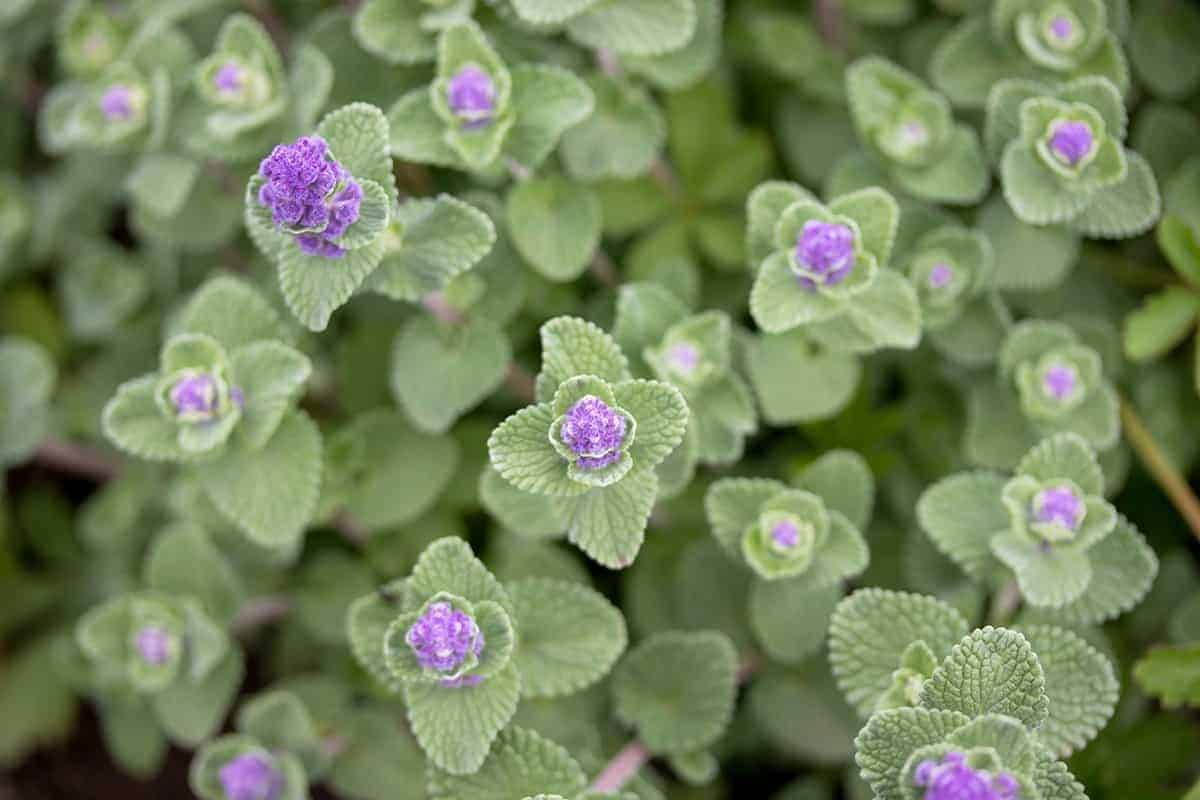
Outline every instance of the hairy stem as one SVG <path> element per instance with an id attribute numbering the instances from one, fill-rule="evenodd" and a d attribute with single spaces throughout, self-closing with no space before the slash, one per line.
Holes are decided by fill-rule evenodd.
<path id="1" fill-rule="evenodd" d="M 639 741 L 635 740 L 626 745 L 605 767 L 589 788 L 596 793 L 613 793 L 619 791 L 650 760 L 650 753 Z"/>
<path id="2" fill-rule="evenodd" d="M 513 361 L 509 365 L 505 380 L 505 384 L 509 391 L 516 396 L 526 404 L 532 404 L 536 398 L 536 385 L 535 378 L 517 362 Z"/>
<path id="3" fill-rule="evenodd" d="M 34 462 L 39 465 L 48 469 L 101 483 L 113 479 L 120 472 L 121 464 L 105 453 L 73 442 L 57 439 L 48 439 L 43 442 L 34 455 Z"/>
<path id="4" fill-rule="evenodd" d="M 615 262 L 601 249 L 597 249 L 589 267 L 590 271 L 597 281 L 609 288 L 616 289 L 620 283 Z"/>
<path id="5" fill-rule="evenodd" d="M 845 49 L 842 8 L 840 0 L 815 0 L 815 7 L 819 32 L 822 39 L 830 48 L 841 51 Z"/>
<path id="6" fill-rule="evenodd" d="M 292 611 L 292 603 L 288 598 L 280 596 L 263 596 L 248 600 L 238 611 L 231 625 L 232 632 L 237 636 L 245 636 L 262 627 L 277 621 L 287 616 Z"/>
<path id="7" fill-rule="evenodd" d="M 1200 539 L 1200 503 L 1185 477 L 1166 455 L 1131 403 L 1122 397 L 1120 404 L 1120 411 L 1124 435 L 1126 439 L 1137 454 L 1143 466 L 1164 492 L 1187 523 L 1196 539 Z"/>
<path id="8" fill-rule="evenodd" d="M 994 595 L 988 620 L 991 625 L 1002 626 L 1010 622 L 1020 604 L 1021 596 L 1017 581 L 1013 579 L 1006 584 Z"/>
<path id="9" fill-rule="evenodd" d="M 464 321 L 463 315 L 446 300 L 444 293 L 440 292 L 434 292 L 425 296 L 421 302 L 423 307 L 441 322 L 450 325 L 458 325 Z"/>

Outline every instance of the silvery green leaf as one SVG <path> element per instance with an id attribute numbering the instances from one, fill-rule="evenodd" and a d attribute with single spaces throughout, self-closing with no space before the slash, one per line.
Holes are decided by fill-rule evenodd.
<path id="1" fill-rule="evenodd" d="M 409 161 L 461 169 L 466 168 L 463 160 L 448 144 L 445 137 L 446 124 L 434 109 L 431 90 L 427 87 L 412 90 L 402 96 L 388 109 L 387 116 L 389 135 L 389 151 L 392 156 Z"/>
<path id="2" fill-rule="evenodd" d="M 578 180 L 593 181 L 605 178 L 632 179 L 646 172 L 658 156 L 666 138 L 666 122 L 652 97 L 641 88 L 598 73 L 590 78 L 589 85 L 595 98 L 595 107 L 591 116 L 565 133 L 562 144 L 562 155 L 567 172 Z"/>
<path id="3" fill-rule="evenodd" d="M 510 618 L 515 616 L 515 608 L 512 600 L 506 591 L 464 540 L 455 536 L 448 536 L 434 541 L 422 552 L 407 583 L 406 606 L 409 610 L 417 610 L 429 599 L 440 593 L 449 593 L 472 603 L 491 602 L 500 605 Z"/>
<path id="4" fill-rule="evenodd" d="M 1034 446 L 1018 463 L 1015 470 L 1016 474 L 1029 475 L 1041 482 L 1065 478 L 1073 482 L 1087 495 L 1100 496 L 1104 495 L 1104 475 L 1095 452 L 1083 438 L 1068 432 L 1047 437 Z"/>
<path id="5" fill-rule="evenodd" d="M 270 751 L 287 753 L 297 758 L 310 774 L 320 774 L 327 765 L 328 757 L 321 749 L 322 741 L 317 722 L 300 697 L 290 691 L 277 689 L 258 694 L 243 705 L 237 715 L 237 729 L 253 738 Z"/>
<path id="6" fill-rule="evenodd" d="M 327 103 L 334 79 L 334 69 L 328 58 L 321 50 L 309 43 L 304 43 L 295 49 L 289 81 L 292 92 L 292 116 L 298 128 L 306 130 L 313 126 L 319 113 Z"/>
<path id="7" fill-rule="evenodd" d="M 625 723 L 635 727 L 641 740 L 651 752 L 661 754 L 687 753 L 707 747 L 720 738 L 731 719 L 737 688 L 737 654 L 730 640 L 722 634 L 709 631 L 691 633 L 673 632 L 654 634 L 630 651 L 614 672 L 613 693 L 616 714 Z"/>
<path id="8" fill-rule="evenodd" d="M 585 119 L 592 113 L 595 101 L 591 91 L 585 83 L 570 71 L 547 64 L 521 64 L 512 69 L 512 107 L 516 118 L 504 143 L 504 154 L 530 171 L 537 169 L 555 148 L 564 132 Z"/>
<path id="9" fill-rule="evenodd" d="M 986 714 L 1001 714 L 1017 718 L 1027 726 L 1035 727 L 1044 722 L 1048 714 L 1045 675 L 1029 642 L 1019 632 L 990 626 L 975 631 L 958 643 L 925 684 L 921 696 L 921 708 L 954 711 L 974 717 Z"/>
<path id="10" fill-rule="evenodd" d="M 413 786 L 413 775 L 420 775 L 425 766 L 424 755 L 401 721 L 384 706 L 364 709 L 352 713 L 339 727 L 339 734 L 345 737 L 345 745 L 330 768 L 326 783 L 333 791 L 349 797 L 378 798 L 392 798 L 408 800 L 424 797 L 425 787 L 420 780 Z M 404 794 L 396 795 L 397 786 L 409 787 Z"/>
<path id="11" fill-rule="evenodd" d="M 573 693 L 593 684 L 609 672 L 625 649 L 628 639 L 623 615 L 603 595 L 576 583 L 552 579 L 532 578 L 507 585 L 514 605 L 518 639 L 514 660 L 522 678 L 523 697 L 555 697 Z"/>
<path id="12" fill-rule="evenodd" d="M 748 704 L 753 719 L 762 729 L 767 741 L 791 758 L 828 767 L 838 767 L 849 761 L 854 749 L 854 736 L 862 724 L 836 688 L 828 670 L 820 660 L 811 660 L 804 670 L 773 671 L 755 680 L 749 690 Z"/>
<path id="13" fill-rule="evenodd" d="M 595 4 L 597 0 L 513 0 L 512 5 L 513 9 L 523 20 L 540 25 L 550 25 L 563 23 L 585 11 L 590 7 Z"/>
<path id="14" fill-rule="evenodd" d="M 1193 291 L 1182 287 L 1170 287 L 1145 299 L 1141 307 L 1126 317 L 1123 338 L 1125 355 L 1133 361 L 1153 360 L 1166 354 L 1194 331 L 1200 311 L 1200 296 Z"/>
<path id="15" fill-rule="evenodd" d="M 1011 314 L 998 294 L 992 293 L 980 297 L 966 306 L 958 318 L 944 327 L 928 332 L 929 343 L 940 353 L 948 359 L 968 367 L 986 366 L 994 361 L 1012 322 Z"/>
<path id="16" fill-rule="evenodd" d="M 429 771 L 428 788 L 430 800 L 509 800 L 537 793 L 537 797 L 547 796 L 540 792 L 562 792 L 565 796 L 574 797 L 585 788 L 587 779 L 581 767 L 563 747 L 535 732 L 513 725 L 500 735 L 487 758 L 478 771 L 470 775 L 452 775 L 433 768 Z"/>
<path id="17" fill-rule="evenodd" d="M 666 0 L 650 5 L 631 0 L 598 0 L 583 13 L 572 18 L 567 24 L 568 35 L 579 44 L 596 49 L 610 49 L 622 54 L 647 56 L 668 53 L 684 47 L 693 35 L 697 25 L 697 14 L 694 0 Z"/>
<path id="18" fill-rule="evenodd" d="M 972 205 L 979 202 L 987 193 L 991 182 L 989 171 L 978 136 L 973 129 L 966 125 L 959 125 L 948 143 L 947 151 L 930 166 L 923 168 L 912 168 L 900 165 L 893 166 L 892 174 L 898 185 L 905 191 L 915 196 L 929 201 L 953 205 Z"/>
<path id="19" fill-rule="evenodd" d="M 42 346 L 26 339 L 14 337 L 2 337 L 0 341 L 0 464 L 7 465 L 19 463 L 32 454 L 47 431 L 49 423 L 49 402 L 57 377 L 57 370 L 50 356 Z M 130 433 L 131 440 L 137 439 L 137 433 Z"/>
<path id="20" fill-rule="evenodd" d="M 252 448 L 260 447 L 268 441 L 278 428 L 285 414 L 298 399 L 312 369 L 309 359 L 303 353 L 276 341 L 263 340 L 240 347 L 230 355 L 230 372 L 233 385 L 240 390 L 243 398 L 242 417 L 236 433 Z"/>
<path id="21" fill-rule="evenodd" d="M 356 178 L 373 181 L 383 188 L 388 198 L 394 200 L 396 196 L 396 190 L 392 164 L 389 154 L 389 134 L 388 121 L 381 110 L 369 104 L 358 102 L 344 106 L 329 113 L 321 121 L 317 128 L 317 134 L 325 139 L 337 160 Z"/>
<path id="22" fill-rule="evenodd" d="M 517 183 L 509 193 L 506 208 L 509 231 L 516 248 L 531 266 L 548 279 L 558 282 L 572 281 L 585 270 L 600 243 L 601 227 L 601 209 L 599 200 L 591 189 L 558 176 L 550 176 Z"/>
<path id="23" fill-rule="evenodd" d="M 1017 627 L 1027 639 L 1037 655 L 1046 677 L 1046 690 L 1049 701 L 1049 716 L 1037 732 L 1037 737 L 1062 758 L 1086 746 L 1107 723 L 1113 714 L 1119 695 L 1119 683 L 1110 659 L 1078 635 L 1066 629 L 1043 625 Z"/>
<path id="24" fill-rule="evenodd" d="M 869 287 L 851 299 L 843 315 L 815 325 L 810 332 L 815 340 L 833 350 L 867 353 L 883 348 L 914 349 L 921 339 L 921 308 L 916 292 L 910 281 L 896 270 L 881 270 Z"/>
<path id="25" fill-rule="evenodd" d="M 706 493 L 704 503 L 706 517 L 715 538 L 729 556 L 736 561 L 741 561 L 741 542 L 746 530 L 756 523 L 765 503 L 789 487 L 778 481 L 761 478 L 722 478 L 712 483 Z"/>
<path id="26" fill-rule="evenodd" d="M 1165 185 L 1169 177 L 1175 175 L 1193 154 L 1192 143 L 1200 132 L 1200 122 L 1181 107 L 1159 102 L 1150 102 L 1141 107 L 1131 137 L 1132 148 L 1143 156 L 1151 165 L 1157 177 Z M 1168 192 L 1167 206 L 1169 211 L 1171 205 Z"/>
<path id="27" fill-rule="evenodd" d="M 0 711 L 7 724 L 0 738 L 0 763 L 10 768 L 22 762 L 37 748 L 58 743 L 66 739 L 73 728 L 77 707 L 76 694 L 57 669 L 64 643 L 61 635 L 41 635 L 10 655 L 3 684 L 0 688 Z"/>
<path id="28" fill-rule="evenodd" d="M 798 184 L 780 181 L 769 181 L 761 184 L 752 191 L 746 201 L 748 222 L 747 229 L 747 250 L 750 269 L 755 270 L 778 248 L 775 242 L 775 230 L 779 219 L 787 208 L 795 203 L 803 201 L 818 202 L 812 194 Z"/>
<path id="29" fill-rule="evenodd" d="M 190 788 L 201 800 L 224 800 L 227 796 L 221 776 L 221 769 L 237 757 L 251 755 L 259 757 L 268 763 L 278 772 L 280 779 L 277 791 L 278 800 L 306 800 L 308 796 L 308 780 L 304 766 L 292 753 L 268 750 L 258 741 L 250 736 L 242 734 L 229 734 L 206 743 L 195 754 L 189 773 Z"/>
<path id="30" fill-rule="evenodd" d="M 842 588 L 836 584 L 814 588 L 804 579 L 769 580 L 754 581 L 751 587 L 748 609 L 750 625 L 758 642 L 772 659 L 787 664 L 798 665 L 821 648 L 825 640 L 831 614 L 842 594 Z"/>
<path id="31" fill-rule="evenodd" d="M 1014 531 L 1003 531 L 992 537 L 991 546 L 993 554 L 1015 573 L 1021 595 L 1030 605 L 1038 607 L 1059 608 L 1082 595 L 1092 578 L 1092 569 L 1087 553 L 1078 549 L 1054 548 L 1045 552 L 1026 534 Z"/>
<path id="32" fill-rule="evenodd" d="M 458 326 L 447 326 L 428 316 L 418 316 L 409 321 L 398 334 L 393 345 L 390 382 L 393 393 L 417 428 L 428 433 L 444 433 L 464 414 L 475 407 L 501 384 L 508 369 L 511 353 L 507 337 L 497 326 L 484 319 L 470 320 Z"/>
<path id="33" fill-rule="evenodd" d="M 624 55 L 621 63 L 631 72 L 643 77 L 656 87 L 664 90 L 675 91 L 687 88 L 704 78 L 714 67 L 721 55 L 724 12 L 724 0 L 695 0 L 697 19 L 696 29 L 690 40 L 681 48 L 665 54 L 646 56 Z"/>
<path id="34" fill-rule="evenodd" d="M 923 492 L 916 506 L 916 518 L 939 550 L 975 579 L 984 580 L 998 567 L 991 552 L 990 541 L 993 534 L 1010 529 L 1011 522 L 1008 512 L 1000 497 L 1007 478 L 995 473 L 981 471 L 952 475 L 932 485 Z"/>
<path id="35" fill-rule="evenodd" d="M 245 592 L 240 579 L 225 556 L 203 528 L 189 522 L 177 522 L 169 526 L 157 535 L 146 554 L 144 572 L 146 586 L 153 590 L 172 595 L 189 595 L 197 599 L 214 619 L 222 623 L 232 619 L 244 598 Z"/>
<path id="36" fill-rule="evenodd" d="M 346 303 L 379 264 L 384 254 L 384 237 L 378 237 L 362 248 L 347 251 L 337 260 L 306 254 L 293 242 L 285 242 L 280 252 L 278 264 L 280 287 L 288 307 L 303 324 L 311 330 L 319 332 L 325 330 L 334 311 Z"/>
<path id="37" fill-rule="evenodd" d="M 875 589 L 863 589 L 838 603 L 829 627 L 830 663 L 840 689 L 863 717 L 870 717 L 877 709 L 880 700 L 893 684 L 893 675 L 902 665 L 902 657 L 908 647 L 918 641 L 923 642 L 936 659 L 943 659 L 968 632 L 967 622 L 954 608 L 930 596 Z"/>
<path id="38" fill-rule="evenodd" d="M 404 687 L 405 700 L 408 707 L 408 718 L 418 742 L 434 766 L 452 775 L 467 775 L 477 772 L 483 765 L 493 742 L 515 713 L 519 698 L 521 681 L 516 667 L 511 662 L 503 669 L 475 686 L 444 687 L 437 683 L 407 682 Z"/>
<path id="39" fill-rule="evenodd" d="M 554 500 L 560 514 L 568 519 L 567 538 L 594 560 L 611 569 L 622 569 L 632 564 L 644 540 L 647 523 L 658 493 L 658 479 L 652 468 L 636 467 L 619 481 L 606 487 L 589 489 L 585 493 L 572 496 L 555 496 Z"/>
<path id="40" fill-rule="evenodd" d="M 1124 180 L 1099 190 L 1091 196 L 1085 208 L 1069 220 L 1069 228 L 1091 238 L 1120 239 L 1136 236 L 1152 228 L 1161 214 L 1161 200 L 1155 177 L 1148 163 L 1137 153 L 1127 150 L 1128 171 Z"/>
<path id="41" fill-rule="evenodd" d="M 154 214 L 161 217 L 172 217 L 178 212 L 186 199 L 201 168 L 201 164 L 193 159 L 170 153 L 148 153 L 142 157 L 127 179 L 126 188 L 135 204 L 146 207 Z"/>
<path id="42" fill-rule="evenodd" d="M 217 666 L 199 681 L 180 680 L 153 697 L 152 705 L 155 716 L 169 738 L 181 746 L 194 747 L 217 732 L 236 696 L 244 675 L 244 662 L 240 649 L 232 647 L 226 653 Z"/>
<path id="43" fill-rule="evenodd" d="M 550 442 L 549 433 L 556 416 L 549 402 L 524 408 L 503 421 L 492 433 L 488 440 L 488 450 L 491 463 L 500 476 L 518 491 L 542 495 L 577 495 L 587 490 L 586 485 L 570 479 L 567 473 L 567 463 Z"/>
<path id="44" fill-rule="evenodd" d="M 61 275 L 59 289 L 69 325 L 73 333 L 81 339 L 103 339 L 111 335 L 138 310 L 150 292 L 147 267 L 122 252 L 97 243 L 67 265 Z"/>
<path id="45" fill-rule="evenodd" d="M 122 383 L 102 411 L 101 424 L 104 436 L 118 448 L 140 458 L 155 461 L 183 462 L 192 458 L 178 443 L 178 430 L 174 422 L 163 415 L 156 400 L 157 375 L 151 374 Z M 22 434 L 26 435 L 27 427 L 22 427 Z"/>
<path id="46" fill-rule="evenodd" d="M 910 756 L 921 748 L 943 742 L 953 731 L 968 723 L 970 718 L 960 712 L 920 708 L 886 709 L 873 715 L 855 739 L 856 754 L 855 759 L 863 777 L 880 800 L 906 800 L 911 794 L 901 785 L 900 776 Z"/>
<path id="47" fill-rule="evenodd" d="M 1158 558 L 1134 525 L 1121 516 L 1114 531 L 1088 550 L 1087 554 L 1092 571 L 1092 579 L 1084 593 L 1074 601 L 1053 611 L 1053 620 L 1074 626 L 1098 624 L 1116 617 L 1134 607 L 1149 590 L 1158 571 Z"/>
<path id="48" fill-rule="evenodd" d="M 634 357 L 635 362 L 641 363 L 641 355 L 646 347 L 658 344 L 672 326 L 687 317 L 689 313 L 687 306 L 668 290 L 656 284 L 644 282 L 625 283 L 618 289 L 613 336 L 621 351 Z"/>
<path id="49" fill-rule="evenodd" d="M 1040 440 L 1039 435 L 1023 414 L 1016 393 L 995 382 L 984 381 L 969 390 L 967 401 L 967 420 L 964 438 L 964 449 L 968 462 L 992 469 L 1012 469 L 1023 455 Z"/>
<path id="50" fill-rule="evenodd" d="M 201 477 L 207 493 L 224 516 L 244 532 L 253 541 L 265 547 L 278 547 L 296 542 L 309 524 L 316 509 L 322 474 L 322 442 L 317 426 L 301 410 L 286 413 L 270 439 L 257 450 L 230 448 L 218 459 L 204 466 Z"/>
<path id="51" fill-rule="evenodd" d="M 543 324 L 539 330 L 542 349 L 542 368 L 537 377 L 536 391 L 538 402 L 545 402 L 551 399 L 560 384 L 567 379 L 581 375 L 592 375 L 613 383 L 631 379 L 626 358 L 611 336 L 592 323 L 576 317 L 556 317 Z"/>
<path id="52" fill-rule="evenodd" d="M 405 581 L 397 580 L 379 588 L 374 592 L 359 598 L 348 607 L 346 619 L 346 632 L 351 651 L 358 664 L 380 684 L 392 692 L 400 692 L 402 683 L 388 665 L 385 656 L 384 642 L 389 626 L 402 612 L 401 604 L 405 588 Z"/>
<path id="53" fill-rule="evenodd" d="M 291 339 L 290 332 L 275 309 L 258 290 L 240 278 L 221 274 L 205 282 L 192 296 L 180 312 L 176 320 L 177 332 L 203 334 L 217 339 L 230 353 L 243 345 L 262 340 L 279 339 L 287 342 Z"/>
<path id="54" fill-rule="evenodd" d="M 1183 98 L 1192 93 L 1200 81 L 1200 59 L 1189 43 L 1200 37 L 1200 15 L 1191 5 L 1172 4 L 1160 7 L 1139 7 L 1134 17 L 1128 52 L 1136 74 L 1154 95 L 1168 98 Z"/>
<path id="55" fill-rule="evenodd" d="M 295 574 L 292 598 L 293 605 L 292 618 L 314 641 L 340 646 L 345 642 L 347 609 L 356 599 L 371 590 L 375 583 L 375 575 L 363 561 L 342 550 L 324 550 L 307 559 Z"/>
<path id="56" fill-rule="evenodd" d="M 841 512 L 856 528 L 865 529 L 870 520 L 875 494 L 875 481 L 869 465 L 861 455 L 851 450 L 830 450 L 803 469 L 793 482 L 797 487 L 814 493 L 820 496 L 829 510 Z"/>
<path id="57" fill-rule="evenodd" d="M 142 704 L 122 698 L 99 705 L 97 709 L 101 735 L 108 753 L 119 766 L 131 774 L 148 779 L 160 770 L 169 745 L 152 712 Z"/>
<path id="58" fill-rule="evenodd" d="M 828 418 L 836 415 L 849 404 L 861 380 L 862 364 L 856 356 L 828 351 L 813 344 L 799 331 L 791 333 L 757 336 L 748 343 L 746 358 L 749 376 L 765 420 L 770 424 L 779 426 Z"/>
<path id="59" fill-rule="evenodd" d="M 689 416 L 688 406 L 681 393 L 672 385 L 658 381 L 640 380 L 620 382 L 612 387 L 618 406 L 633 416 L 637 423 L 636 432 L 630 454 L 639 469 L 656 467 L 682 442 Z"/>
<path id="60" fill-rule="evenodd" d="M 1006 146 L 1000 168 L 1005 199 L 1016 217 L 1023 222 L 1039 226 L 1064 223 L 1078 216 L 1087 208 L 1091 196 L 1088 192 L 1072 191 L 1061 183 L 1053 173 L 1039 161 L 1032 148 L 1019 140 L 1014 140 Z"/>
<path id="61" fill-rule="evenodd" d="M 370 0 L 358 8 L 354 16 L 352 29 L 358 43 L 368 52 L 390 63 L 409 64 L 433 61 L 436 55 L 437 31 L 456 18 L 468 18 L 472 3 L 456 2 L 446 13 L 435 16 L 428 5 L 416 0 Z"/>
<path id="62" fill-rule="evenodd" d="M 496 229 L 487 214 L 473 206 L 449 195 L 439 195 L 436 199 L 410 199 L 396 209 L 390 231 L 385 234 L 385 250 L 380 264 L 367 280 L 366 287 L 397 300 L 415 301 L 431 293 L 443 290 L 451 279 L 479 263 L 492 249 L 496 241 Z M 395 244 L 386 237 L 395 234 Z"/>

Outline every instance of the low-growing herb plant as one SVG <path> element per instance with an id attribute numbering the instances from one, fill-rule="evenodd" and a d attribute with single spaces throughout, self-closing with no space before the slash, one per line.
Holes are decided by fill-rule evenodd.
<path id="1" fill-rule="evenodd" d="M 1190 482 L 1200 457 L 1200 118 L 1200 6 L 1177 0 L 144 0 L 6 0 L 0 13 L 0 466 L 0 796 L 249 800 L 835 800 L 1103 800 L 1200 798 L 1200 503 Z"/>

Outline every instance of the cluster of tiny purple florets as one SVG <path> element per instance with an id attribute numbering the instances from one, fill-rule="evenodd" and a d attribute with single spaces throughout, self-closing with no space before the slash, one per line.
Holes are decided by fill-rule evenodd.
<path id="1" fill-rule="evenodd" d="M 1044 523 L 1057 523 L 1072 531 L 1077 529 L 1084 513 L 1084 503 L 1071 488 L 1064 486 L 1044 489 L 1036 496 L 1034 504 L 1034 516 L 1037 521 Z"/>
<path id="2" fill-rule="evenodd" d="M 284 782 L 282 774 L 265 758 L 259 754 L 248 753 L 236 757 L 221 767 L 218 774 L 224 794 L 228 800 L 276 800 L 282 793 Z"/>
<path id="3" fill-rule="evenodd" d="M 794 257 L 806 274 L 798 277 L 802 286 L 810 290 L 815 289 L 818 282 L 825 285 L 835 285 L 845 279 L 855 265 L 854 232 L 845 225 L 809 219 L 798 238 Z"/>
<path id="4" fill-rule="evenodd" d="M 455 609 L 447 602 L 436 602 L 431 604 L 426 611 L 408 630 L 405 639 L 422 667 L 440 672 L 451 672 L 460 666 L 472 652 L 477 657 L 483 652 L 484 638 L 474 619 L 470 615 Z"/>
<path id="5" fill-rule="evenodd" d="M 1057 123 L 1052 130 L 1050 140 L 1050 148 L 1058 158 L 1069 166 L 1074 167 L 1092 151 L 1094 140 L 1094 135 L 1089 125 L 1084 122 L 1067 120 Z"/>
<path id="6" fill-rule="evenodd" d="M 1068 364 L 1054 363 L 1046 370 L 1043 376 L 1043 388 L 1046 394 L 1060 401 L 1067 399 L 1075 391 L 1078 380 L 1078 375 L 1076 370 Z"/>
<path id="7" fill-rule="evenodd" d="M 343 256 L 344 250 L 334 243 L 358 218 L 363 194 L 361 187 L 330 153 L 326 142 L 320 137 L 303 137 L 290 145 L 279 145 L 261 163 L 259 172 L 267 181 L 260 190 L 258 199 L 261 204 L 270 208 L 276 225 L 286 228 L 304 230 L 295 236 L 300 249 L 308 254 L 332 258 Z"/>
<path id="8" fill-rule="evenodd" d="M 170 398 L 179 416 L 191 419 L 201 419 L 210 417 L 215 413 L 217 402 L 217 385 L 213 376 L 204 372 L 186 375 L 178 380 L 170 390 Z"/>
<path id="9" fill-rule="evenodd" d="M 789 550 L 795 547 L 799 541 L 799 528 L 793 521 L 785 519 L 778 522 L 771 528 L 770 533 L 772 539 L 777 546 L 783 549 Z"/>
<path id="10" fill-rule="evenodd" d="M 914 784 L 925 789 L 923 800 L 1017 800 L 1019 785 L 1013 777 L 1003 772 L 993 775 L 983 770 L 975 770 L 969 766 L 963 753 L 953 751 L 945 754 L 940 763 L 930 760 L 922 761 L 914 773 Z"/>
<path id="11" fill-rule="evenodd" d="M 463 121 L 468 129 L 484 127 L 490 124 L 495 110 L 495 85 L 490 76 L 482 69 L 474 65 L 466 65 L 451 78 L 447 87 L 447 102 L 452 112 Z"/>
<path id="12" fill-rule="evenodd" d="M 237 92 L 241 89 L 245 79 L 245 72 L 235 61 L 228 61 L 220 67 L 213 77 L 213 82 L 217 89 L 225 93 Z"/>
<path id="13" fill-rule="evenodd" d="M 590 470 L 603 468 L 617 462 L 621 456 L 620 448 L 624 441 L 627 430 L 626 419 L 602 400 L 592 395 L 586 395 L 575 403 L 567 412 L 560 434 L 562 440 L 579 457 L 576 463 L 582 469 Z"/>
<path id="14" fill-rule="evenodd" d="M 100 108 L 106 119 L 114 122 L 130 120 L 134 113 L 134 89 L 124 84 L 114 84 L 106 89 L 100 99 Z"/>

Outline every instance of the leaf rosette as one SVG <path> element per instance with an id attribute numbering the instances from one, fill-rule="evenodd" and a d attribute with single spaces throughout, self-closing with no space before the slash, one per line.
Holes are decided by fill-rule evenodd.
<path id="1" fill-rule="evenodd" d="M 974 302 L 986 296 L 992 287 L 994 264 L 992 248 L 986 236 L 978 230 L 946 226 L 930 231 L 918 240 L 909 259 L 907 270 L 921 303 L 922 321 L 927 330 L 938 331 L 952 327 L 971 307 Z"/>

